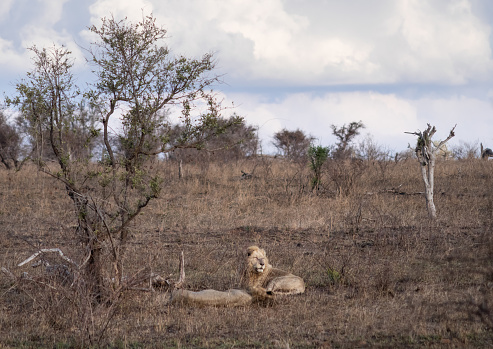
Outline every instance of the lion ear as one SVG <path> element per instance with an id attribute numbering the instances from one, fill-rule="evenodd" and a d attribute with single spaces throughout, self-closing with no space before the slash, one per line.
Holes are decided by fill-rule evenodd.
<path id="1" fill-rule="evenodd" d="M 260 249 L 256 246 L 249 246 L 251 247 L 247 248 L 247 252 L 248 256 L 252 256 L 250 255 L 255 251 Z"/>

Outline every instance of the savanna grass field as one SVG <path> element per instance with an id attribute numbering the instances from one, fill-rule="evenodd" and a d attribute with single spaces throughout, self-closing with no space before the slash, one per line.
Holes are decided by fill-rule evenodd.
<path id="1" fill-rule="evenodd" d="M 110 316 L 98 313 L 90 314 L 91 323 L 81 323 L 80 307 L 64 295 L 63 287 L 39 281 L 22 286 L 5 272 L 0 274 L 0 348 L 61 348 L 84 347 L 137 348 L 353 348 L 357 347 L 408 348 L 493 348 L 493 162 L 478 159 L 437 161 L 435 172 L 435 202 L 439 218 L 430 221 L 425 205 L 424 186 L 417 160 L 391 161 L 328 162 L 323 172 L 321 189 L 311 191 L 311 174 L 307 164 L 268 157 L 221 163 L 183 164 L 183 177 L 178 177 L 178 163 L 171 161 L 156 161 L 148 166 L 164 179 L 161 196 L 151 202 L 131 225 L 132 238 L 124 261 L 126 275 L 132 275 L 146 267 L 171 280 L 177 280 L 180 254 L 184 251 L 186 276 L 184 288 L 191 290 L 239 288 L 246 247 L 255 244 L 265 249 L 272 265 L 302 277 L 307 285 L 303 295 L 279 297 L 271 304 L 254 304 L 238 308 L 192 307 L 168 304 L 169 291 L 157 289 L 153 292 L 138 290 L 127 291 Z M 29 166 L 24 166 L 19 172 L 0 170 L 0 266 L 22 281 L 23 272 L 42 281 L 43 268 L 32 268 L 30 263 L 18 268 L 19 263 L 43 248 L 58 248 L 71 259 L 80 261 L 84 254 L 74 237 L 77 220 L 72 202 L 61 183 Z M 87 337 L 87 328 L 96 328 L 91 339 Z M 252 175 L 242 180 L 242 171 Z"/>

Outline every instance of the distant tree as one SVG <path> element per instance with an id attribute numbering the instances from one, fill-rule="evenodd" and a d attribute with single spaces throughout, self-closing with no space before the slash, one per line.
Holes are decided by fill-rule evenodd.
<path id="1" fill-rule="evenodd" d="M 459 144 L 452 147 L 452 156 L 456 159 L 474 159 L 483 154 L 482 142 L 479 146 L 478 141 L 470 142 L 460 141 Z"/>
<path id="2" fill-rule="evenodd" d="M 331 125 L 333 135 L 337 137 L 338 141 L 337 140 L 336 147 L 333 157 L 340 159 L 345 159 L 351 157 L 353 150 L 351 146 L 351 143 L 357 135 L 359 135 L 361 130 L 365 128 L 365 125 L 360 121 L 358 122 L 352 122 L 348 125 L 344 124 L 342 127 L 338 127 L 335 125 Z"/>
<path id="3" fill-rule="evenodd" d="M 481 142 L 480 146 L 481 158 L 484 160 L 488 160 L 489 157 L 493 157 L 493 151 L 489 148 L 484 148 Z"/>
<path id="4" fill-rule="evenodd" d="M 177 124 L 172 126 L 170 136 L 170 145 L 176 147 L 172 155 L 173 158 L 186 162 L 223 161 L 237 160 L 255 155 L 257 153 L 259 141 L 258 140 L 256 127 L 246 124 L 246 120 L 241 120 L 237 122 L 232 122 L 239 117 L 234 115 L 229 118 L 220 118 L 217 122 L 219 127 L 233 124 L 232 126 L 225 128 L 223 132 L 208 138 L 204 144 L 205 152 L 196 149 L 184 148 L 180 148 L 179 137 L 183 131 L 183 125 Z"/>
<path id="5" fill-rule="evenodd" d="M 368 135 L 360 142 L 359 142 L 356 150 L 356 154 L 359 159 L 367 160 L 367 165 L 376 166 L 380 170 L 383 180 L 385 180 L 387 170 L 392 163 L 394 158 L 390 150 L 389 150 L 375 142 L 374 138 L 370 135 Z M 359 168 L 364 168 L 364 166 L 359 166 Z"/>
<path id="6" fill-rule="evenodd" d="M 299 161 L 306 159 L 307 153 L 310 146 L 314 139 L 313 137 L 307 135 L 299 129 L 291 131 L 284 129 L 274 134 L 274 138 L 273 145 L 277 148 L 281 155 L 288 159 L 292 160 Z"/>
<path id="7" fill-rule="evenodd" d="M 376 161 L 387 161 L 391 159 L 390 151 L 383 146 L 377 143 L 371 135 L 367 135 L 366 137 L 357 144 L 355 151 L 356 155 L 360 158 L 371 162 Z"/>
<path id="8" fill-rule="evenodd" d="M 415 148 L 415 152 L 420 164 L 422 177 L 425 187 L 425 195 L 427 208 L 429 217 L 435 220 L 437 216 L 433 198 L 434 192 L 434 172 L 437 153 L 451 138 L 455 136 L 454 130 L 456 126 L 454 126 L 450 132 L 448 137 L 444 141 L 433 142 L 432 138 L 436 132 L 436 127 L 427 123 L 427 128 L 424 132 L 419 131 L 415 132 L 405 132 L 417 136 L 417 143 Z"/>
<path id="9" fill-rule="evenodd" d="M 22 138 L 17 128 L 13 125 L 8 122 L 8 118 L 2 110 L 0 110 L 0 161 L 7 170 L 14 169 L 19 170 L 23 162 L 21 158 L 22 154 Z"/>
<path id="10" fill-rule="evenodd" d="M 228 128 L 224 132 L 210 139 L 207 143 L 207 147 L 214 150 L 218 158 L 226 160 L 231 159 L 237 160 L 243 158 L 253 156 L 257 154 L 259 143 L 256 126 L 248 125 L 245 120 L 243 120 Z M 220 119 L 218 123 L 220 124 L 227 124 L 231 122 L 231 117 L 228 119 Z"/>

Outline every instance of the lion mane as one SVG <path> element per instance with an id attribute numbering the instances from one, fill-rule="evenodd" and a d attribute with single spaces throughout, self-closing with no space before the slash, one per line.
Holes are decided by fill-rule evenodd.
<path id="1" fill-rule="evenodd" d="M 272 300 L 277 295 L 282 295 L 299 294 L 304 292 L 305 288 L 303 279 L 288 272 L 272 267 L 269 263 L 264 250 L 256 246 L 250 246 L 247 250 L 247 256 L 245 272 L 242 281 L 243 289 L 232 289 L 225 291 L 219 291 L 211 289 L 196 291 L 177 289 L 172 292 L 170 302 L 173 304 L 182 304 L 194 306 L 224 306 L 228 307 L 243 306 L 250 304 L 254 301 L 264 301 Z"/>

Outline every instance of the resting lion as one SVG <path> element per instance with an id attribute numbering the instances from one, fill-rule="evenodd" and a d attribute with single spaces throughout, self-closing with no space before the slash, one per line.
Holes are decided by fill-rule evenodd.
<path id="1" fill-rule="evenodd" d="M 189 290 L 177 289 L 172 292 L 170 303 L 175 304 L 179 304 L 193 306 L 219 306 L 228 307 L 245 306 L 252 303 L 252 296 L 243 290 L 237 289 L 233 289 L 225 291 L 220 291 L 209 289 L 195 292 Z"/>
<path id="2" fill-rule="evenodd" d="M 233 289 L 225 291 L 220 291 L 209 289 L 198 292 L 180 289 L 176 289 L 172 293 L 170 301 L 173 304 L 184 304 L 196 306 L 226 306 L 230 307 L 247 305 L 255 301 L 271 300 L 277 295 L 299 294 L 304 292 L 305 288 L 303 279 L 290 273 L 272 267 L 269 263 L 264 250 L 256 246 L 252 246 L 247 249 L 247 263 L 243 280 L 243 286 L 245 290 L 241 289 Z M 183 278 L 184 280 L 184 270 L 182 270 Z"/>
<path id="3" fill-rule="evenodd" d="M 254 299 L 261 300 L 269 299 L 278 294 L 287 295 L 296 294 L 300 294 L 305 291 L 305 287 L 303 279 L 290 273 L 273 267 L 269 263 L 268 259 L 264 250 L 256 246 L 250 246 L 247 250 L 247 266 L 243 280 L 243 285 L 247 291 Z"/>

